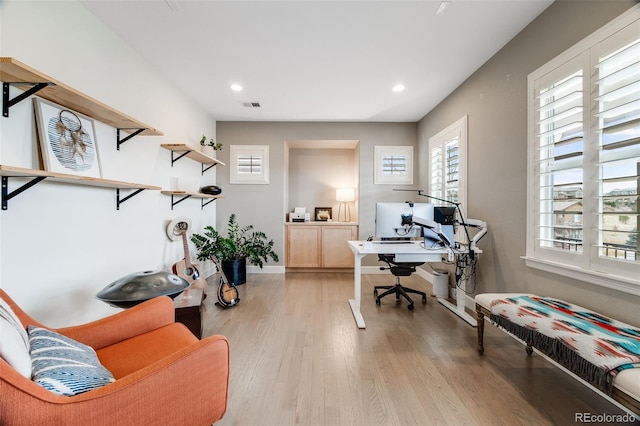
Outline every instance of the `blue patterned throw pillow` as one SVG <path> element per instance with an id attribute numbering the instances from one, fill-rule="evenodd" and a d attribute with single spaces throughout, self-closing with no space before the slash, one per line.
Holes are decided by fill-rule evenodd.
<path id="1" fill-rule="evenodd" d="M 101 365 L 95 352 L 92 348 L 60 334 L 40 327 L 29 326 L 28 331 L 30 347 L 30 353 L 32 364 L 32 378 L 34 382 L 55 393 L 66 396 L 71 396 L 92 390 L 115 381 L 113 375 Z"/>

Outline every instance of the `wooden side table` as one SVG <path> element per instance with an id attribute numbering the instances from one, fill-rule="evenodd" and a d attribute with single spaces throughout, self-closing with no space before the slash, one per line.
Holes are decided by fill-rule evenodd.
<path id="1" fill-rule="evenodd" d="M 180 322 L 186 325 L 189 330 L 200 340 L 202 336 L 202 314 L 203 290 L 199 288 L 190 288 L 179 295 L 174 299 L 175 315 L 176 322 Z"/>

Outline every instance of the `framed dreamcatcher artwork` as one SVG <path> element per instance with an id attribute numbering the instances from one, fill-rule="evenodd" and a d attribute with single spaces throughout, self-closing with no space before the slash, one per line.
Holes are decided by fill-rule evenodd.
<path id="1" fill-rule="evenodd" d="M 35 97 L 34 106 L 39 141 L 45 170 L 51 172 L 69 174 L 87 177 L 102 178 L 93 120 L 81 114 L 51 102 Z"/>

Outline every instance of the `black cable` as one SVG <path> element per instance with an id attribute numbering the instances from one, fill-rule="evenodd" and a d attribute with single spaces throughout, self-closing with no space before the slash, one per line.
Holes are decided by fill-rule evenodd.
<path id="1" fill-rule="evenodd" d="M 477 286 L 477 257 L 472 257 L 466 253 L 464 256 L 459 257 L 456 263 L 456 275 L 458 272 L 458 268 L 460 268 L 460 277 L 456 281 L 456 287 L 462 289 L 466 294 L 470 294 L 474 293 Z M 463 282 L 471 282 L 473 285 L 472 289 L 469 291 L 460 284 Z"/>

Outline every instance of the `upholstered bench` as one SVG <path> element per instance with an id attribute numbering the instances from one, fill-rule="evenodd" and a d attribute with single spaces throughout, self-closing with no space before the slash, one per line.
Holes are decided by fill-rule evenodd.
<path id="1" fill-rule="evenodd" d="M 521 295 L 546 300 L 535 295 L 519 293 L 486 293 L 475 296 L 477 319 L 477 331 L 478 343 L 477 350 L 481 355 L 484 351 L 484 317 L 490 318 L 492 323 L 512 336 L 524 341 L 527 354 L 531 355 L 535 347 L 543 355 L 553 360 L 565 370 L 570 372 L 581 378 L 593 388 L 600 390 L 640 417 L 640 368 L 628 368 L 618 372 L 614 377 L 607 390 L 586 380 L 582 371 L 573 371 L 569 364 L 573 364 L 575 370 L 577 364 L 583 370 L 588 362 L 572 351 L 570 347 L 562 344 L 555 344 L 554 338 L 545 334 L 545 327 L 533 328 L 514 325 L 500 315 L 492 312 L 492 308 L 495 304 L 497 310 L 501 309 L 505 301 L 522 299 Z M 517 315 L 522 316 L 528 315 L 535 321 L 536 317 L 545 317 L 544 310 L 539 311 L 525 308 L 526 315 Z M 585 311 L 587 318 L 592 313 L 595 318 L 604 320 L 608 318 L 579 307 L 573 307 Z M 637 337 L 637 327 L 630 327 L 632 337 Z M 564 356 L 558 356 L 558 346 L 562 346 L 561 351 Z M 567 303 L 549 298 L 551 302 Z M 570 330 L 570 322 L 567 322 L 567 330 Z M 564 322 L 560 321 L 560 327 L 564 327 Z M 555 346 L 556 350 L 550 350 L 551 346 Z M 590 363 L 587 367 L 594 367 Z M 567 362 L 568 358 L 572 362 Z"/>

